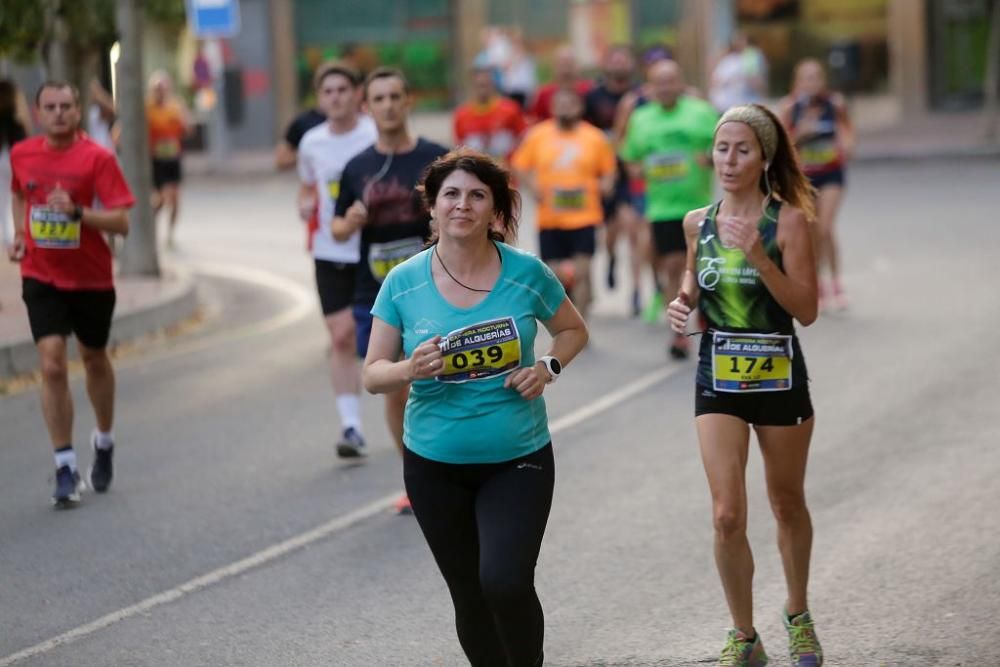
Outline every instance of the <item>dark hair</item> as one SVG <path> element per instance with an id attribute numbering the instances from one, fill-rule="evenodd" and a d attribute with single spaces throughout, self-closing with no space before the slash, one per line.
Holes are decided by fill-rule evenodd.
<path id="1" fill-rule="evenodd" d="M 490 156 L 464 146 L 460 146 L 436 160 L 425 170 L 421 182 L 417 187 L 428 209 L 433 209 L 438 195 L 443 183 L 449 175 L 458 170 L 464 171 L 475 176 L 489 188 L 493 197 L 494 211 L 502 226 L 502 231 L 491 227 L 488 233 L 488 239 L 499 242 L 509 242 L 516 239 L 521 205 L 519 192 L 511 185 L 510 172 Z M 432 230 L 429 245 L 437 242 L 439 236 L 436 226 Z"/>
<path id="2" fill-rule="evenodd" d="M 78 88 L 73 84 L 68 81 L 62 80 L 47 80 L 38 87 L 35 97 L 35 103 L 37 107 L 40 103 L 40 97 L 43 91 L 47 89 L 69 89 L 72 94 L 74 102 L 78 107 L 80 103 L 80 93 Z"/>
<path id="3" fill-rule="evenodd" d="M 17 116 L 17 87 L 12 81 L 5 79 L 0 79 L 0 148 L 11 146 L 27 137 L 27 133 Z"/>
<path id="4" fill-rule="evenodd" d="M 348 79 L 354 89 L 362 84 L 363 80 L 359 71 L 347 62 L 340 60 L 332 60 L 323 63 L 318 67 L 314 75 L 313 82 L 315 89 L 319 89 L 327 76 L 334 75 L 340 75 Z"/>
<path id="5" fill-rule="evenodd" d="M 768 117 L 775 127 L 777 135 L 777 143 L 774 155 L 767 170 L 762 174 L 760 185 L 762 193 L 767 193 L 767 179 L 770 179 L 771 190 L 782 200 L 803 211 L 807 220 L 814 221 L 816 217 L 814 197 L 815 190 L 803 171 L 796 151 L 786 129 L 783 124 L 772 111 L 762 105 L 753 104 Z"/>
<path id="6" fill-rule="evenodd" d="M 364 82 L 364 98 L 367 99 L 369 87 L 375 80 L 387 78 L 397 78 L 403 83 L 403 90 L 405 94 L 410 94 L 410 88 L 409 83 L 402 71 L 396 68 L 383 66 L 377 68 L 368 74 Z"/>

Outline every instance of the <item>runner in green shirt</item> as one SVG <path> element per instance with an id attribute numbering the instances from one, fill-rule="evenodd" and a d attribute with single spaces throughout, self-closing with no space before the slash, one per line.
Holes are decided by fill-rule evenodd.
<path id="1" fill-rule="evenodd" d="M 687 211 L 707 205 L 711 200 L 712 191 L 710 151 L 718 115 L 712 106 L 705 101 L 683 95 L 686 85 L 680 66 L 674 60 L 664 60 L 653 66 L 648 74 L 653 99 L 633 112 L 629 120 L 621 155 L 636 176 L 645 179 L 647 191 L 647 217 L 651 221 L 654 255 L 654 267 L 665 302 L 672 300 L 679 290 L 684 269 L 686 246 L 682 223 Z M 681 334 L 675 334 L 668 349 L 673 358 L 682 359 L 688 356 L 687 338 Z"/>

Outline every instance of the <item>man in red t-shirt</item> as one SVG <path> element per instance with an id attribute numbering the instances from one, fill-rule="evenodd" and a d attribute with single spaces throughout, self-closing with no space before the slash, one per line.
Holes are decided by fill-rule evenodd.
<path id="1" fill-rule="evenodd" d="M 541 122 L 552 118 L 552 99 L 557 90 L 565 88 L 574 90 L 582 100 L 593 86 L 592 81 L 580 77 L 578 64 L 571 47 L 563 46 L 555 52 L 553 64 L 553 81 L 542 86 L 537 92 L 530 110 L 530 114 L 534 122 Z"/>
<path id="2" fill-rule="evenodd" d="M 42 374 L 41 396 L 43 414 L 55 452 L 57 481 L 52 503 L 58 508 L 73 507 L 79 502 L 82 485 L 72 444 L 73 405 L 68 383 L 67 360 L 67 336 L 75 334 L 86 373 L 87 387 L 97 423 L 91 439 L 95 460 L 90 472 L 91 486 L 98 492 L 106 491 L 111 482 L 113 447 L 112 426 L 115 380 L 107 348 L 115 300 L 111 251 L 103 235 L 128 233 L 127 211 L 135 201 L 113 154 L 89 139 L 79 129 L 81 115 L 78 90 L 66 82 L 47 82 L 38 91 L 35 104 L 45 135 L 20 142 L 11 151 L 13 210 L 16 223 L 15 240 L 9 251 L 10 259 L 21 264 L 22 292 L 39 356 Z"/>
<path id="3" fill-rule="evenodd" d="M 489 67 L 476 67 L 472 74 L 472 99 L 455 110 L 453 127 L 456 145 L 465 145 L 478 151 L 486 153 L 502 162 L 506 162 L 515 149 L 526 126 L 520 107 L 515 101 L 502 97 L 497 93 L 493 70 Z"/>

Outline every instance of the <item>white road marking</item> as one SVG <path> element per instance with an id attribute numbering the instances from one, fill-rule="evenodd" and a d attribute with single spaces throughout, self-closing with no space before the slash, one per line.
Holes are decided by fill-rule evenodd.
<path id="1" fill-rule="evenodd" d="M 324 539 L 390 509 L 401 493 L 395 492 L 327 522 L 317 527 L 266 548 L 238 561 L 222 567 L 134 604 L 67 631 L 47 640 L 0 659 L 0 667 L 7 667 L 21 661 L 43 654 L 109 627 L 119 622 L 150 611 L 154 608 L 169 603 L 280 558 L 303 547 Z M 618 405 L 662 382 L 688 366 L 673 364 L 648 373 L 604 396 L 582 406 L 550 423 L 550 432 L 553 436 Z"/>

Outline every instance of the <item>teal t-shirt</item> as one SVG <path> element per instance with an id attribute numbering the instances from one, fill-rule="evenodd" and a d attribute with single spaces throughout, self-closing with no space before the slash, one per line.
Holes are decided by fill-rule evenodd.
<path id="1" fill-rule="evenodd" d="M 507 374 L 516 368 L 535 364 L 534 347 L 538 320 L 549 320 L 567 297 L 562 285 L 547 265 L 525 252 L 498 242 L 502 264 L 499 277 L 492 291 L 476 306 L 466 309 L 451 306 L 438 291 L 431 275 L 431 249 L 425 250 L 392 269 L 383 283 L 371 312 L 374 316 L 401 331 L 404 353 L 408 358 L 418 345 L 438 334 L 443 338 L 445 368 L 441 378 L 412 382 L 404 419 L 404 441 L 407 447 L 424 458 L 447 463 L 489 463 L 506 461 L 535 452 L 550 441 L 544 398 L 526 401 L 514 390 L 503 387 Z"/>
<path id="2" fill-rule="evenodd" d="M 652 222 L 681 220 L 688 211 L 708 205 L 712 194 L 712 169 L 698 164 L 697 157 L 711 152 L 718 114 L 712 106 L 703 100 L 681 96 L 673 108 L 668 110 L 659 103 L 652 101 L 636 109 L 630 117 L 621 153 L 623 160 L 642 164 L 646 187 L 646 215 Z"/>

